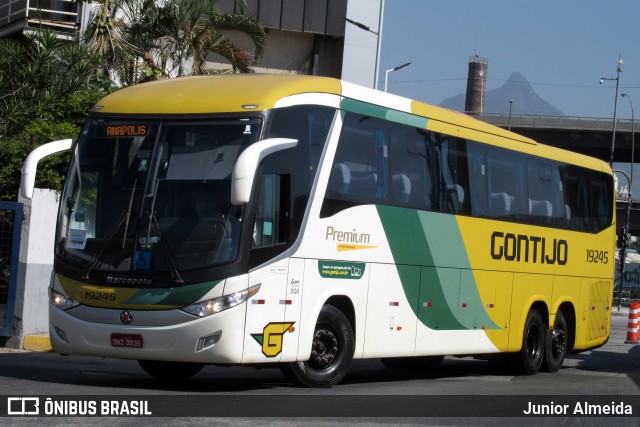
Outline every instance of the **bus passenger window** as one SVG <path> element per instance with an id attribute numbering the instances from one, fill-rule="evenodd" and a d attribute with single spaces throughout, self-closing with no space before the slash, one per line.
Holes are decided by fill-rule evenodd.
<path id="1" fill-rule="evenodd" d="M 562 226 L 565 222 L 566 212 L 564 206 L 563 199 L 559 197 L 562 186 L 560 182 L 557 165 L 550 162 L 535 158 L 530 158 L 527 162 L 527 181 L 529 223 L 541 225 L 557 225 Z"/>
<path id="2" fill-rule="evenodd" d="M 528 198 L 526 194 L 526 184 L 523 179 L 526 172 L 523 157 L 515 153 L 510 152 L 506 150 L 495 148 L 491 148 L 487 151 L 488 163 L 488 171 L 489 213 L 491 217 L 496 218 L 522 221 L 528 219 Z"/>
<path id="3" fill-rule="evenodd" d="M 384 121 L 366 116 L 347 112 L 345 116 L 342 130 L 327 191 L 327 197 L 366 203 L 375 203 L 386 199 L 389 191 L 388 154 L 389 150 Z"/>
<path id="4" fill-rule="evenodd" d="M 565 201 L 565 211 L 571 215 L 568 224 L 570 229 L 581 231 L 588 231 L 590 220 L 590 208 L 589 195 L 590 191 L 589 178 L 589 170 L 575 166 L 569 165 L 563 165 L 559 167 L 562 179 Z"/>
<path id="5" fill-rule="evenodd" d="M 485 151 L 482 145 L 473 141 L 467 141 L 467 151 L 469 174 L 469 186 L 470 192 L 469 197 L 471 205 L 471 212 L 474 217 L 488 217 L 487 198 L 487 175 L 486 156 Z"/>
<path id="6" fill-rule="evenodd" d="M 591 194 L 592 208 L 591 206 L 592 222 L 591 227 L 592 231 L 597 232 L 609 226 L 612 221 L 612 209 L 613 201 L 612 188 L 613 186 L 611 177 L 609 175 L 593 172 L 591 172 Z"/>
<path id="7" fill-rule="evenodd" d="M 442 146 L 442 173 L 444 181 L 443 188 L 443 210 L 446 212 L 460 214 L 468 214 L 471 212 L 469 198 L 467 197 L 469 193 L 469 185 L 468 166 L 466 148 L 466 141 L 462 139 L 443 137 Z"/>
<path id="8" fill-rule="evenodd" d="M 392 123 L 390 129 L 390 168 L 391 172 L 390 199 L 391 203 L 403 206 L 409 206 L 419 209 L 432 209 L 433 204 L 431 200 L 431 179 L 427 155 L 427 148 L 429 136 L 425 130 L 396 123 Z"/>

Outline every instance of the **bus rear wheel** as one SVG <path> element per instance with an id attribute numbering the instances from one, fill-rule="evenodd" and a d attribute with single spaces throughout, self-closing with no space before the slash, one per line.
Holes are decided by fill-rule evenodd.
<path id="1" fill-rule="evenodd" d="M 545 350 L 546 333 L 542 317 L 538 311 L 532 309 L 528 312 L 523 333 L 522 346 L 521 351 L 509 355 L 510 359 L 511 365 L 518 374 L 533 375 L 539 371 L 544 360 Z"/>
<path id="2" fill-rule="evenodd" d="M 303 362 L 293 362 L 282 365 L 281 369 L 287 378 L 299 385 L 310 387 L 330 387 L 340 382 L 347 374 L 351 364 L 355 348 L 353 329 L 348 319 L 340 310 L 333 306 L 327 305 L 322 308 L 315 327 L 310 358 Z"/>
<path id="3" fill-rule="evenodd" d="M 158 361 L 148 360 L 137 360 L 142 369 L 150 375 L 161 380 L 168 381 L 177 381 L 189 379 L 196 374 L 203 368 L 204 364 L 199 363 L 179 362 Z"/>
<path id="4" fill-rule="evenodd" d="M 568 342 L 568 329 L 566 320 L 562 312 L 558 309 L 556 316 L 554 326 L 547 334 L 547 337 L 545 349 L 545 358 L 542 365 L 542 370 L 549 372 L 557 372 L 562 366 L 566 354 Z"/>

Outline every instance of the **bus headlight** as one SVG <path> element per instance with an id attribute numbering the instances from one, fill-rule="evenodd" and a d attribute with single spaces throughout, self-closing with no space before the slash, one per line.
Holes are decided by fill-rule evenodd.
<path id="1" fill-rule="evenodd" d="M 228 309 L 238 305 L 248 300 L 252 296 L 256 294 L 259 290 L 261 285 L 259 284 L 242 291 L 198 303 L 182 308 L 183 311 L 199 317 L 205 317 Z"/>
<path id="2" fill-rule="evenodd" d="M 60 293 L 56 291 L 51 287 L 48 289 L 49 293 L 49 299 L 52 304 L 57 307 L 63 310 L 66 310 L 80 305 L 79 302 Z"/>

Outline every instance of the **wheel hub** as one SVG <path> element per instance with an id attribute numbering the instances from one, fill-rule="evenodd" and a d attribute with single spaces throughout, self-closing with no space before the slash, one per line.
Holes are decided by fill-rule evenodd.
<path id="1" fill-rule="evenodd" d="M 329 330 L 321 329 L 316 331 L 313 341 L 310 363 L 315 369 L 327 369 L 334 361 L 338 352 L 338 340 L 334 333 Z"/>
<path id="2" fill-rule="evenodd" d="M 552 334 L 551 344 L 552 346 L 552 350 L 555 355 L 558 355 L 563 353 L 565 349 L 566 341 L 565 336 L 562 330 L 558 329 L 553 329 Z"/>

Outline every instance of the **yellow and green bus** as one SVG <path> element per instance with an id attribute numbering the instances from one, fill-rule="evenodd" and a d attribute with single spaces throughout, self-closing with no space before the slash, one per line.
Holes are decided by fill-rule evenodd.
<path id="1" fill-rule="evenodd" d="M 601 346 L 609 337 L 615 244 L 614 187 L 612 170 L 602 161 L 547 146 L 455 112 L 329 78 L 310 76 L 256 74 L 191 77 L 141 84 L 108 95 L 93 108 L 75 145 L 60 205 L 56 237 L 54 271 L 50 288 L 50 335 L 54 351 L 61 353 L 135 359 L 152 376 L 171 379 L 191 377 L 206 364 L 278 364 L 291 380 L 306 386 L 332 386 L 345 378 L 353 359 L 381 358 L 386 366 L 433 367 L 445 356 L 473 355 L 498 358 L 522 374 L 559 370 L 566 354 Z"/>

